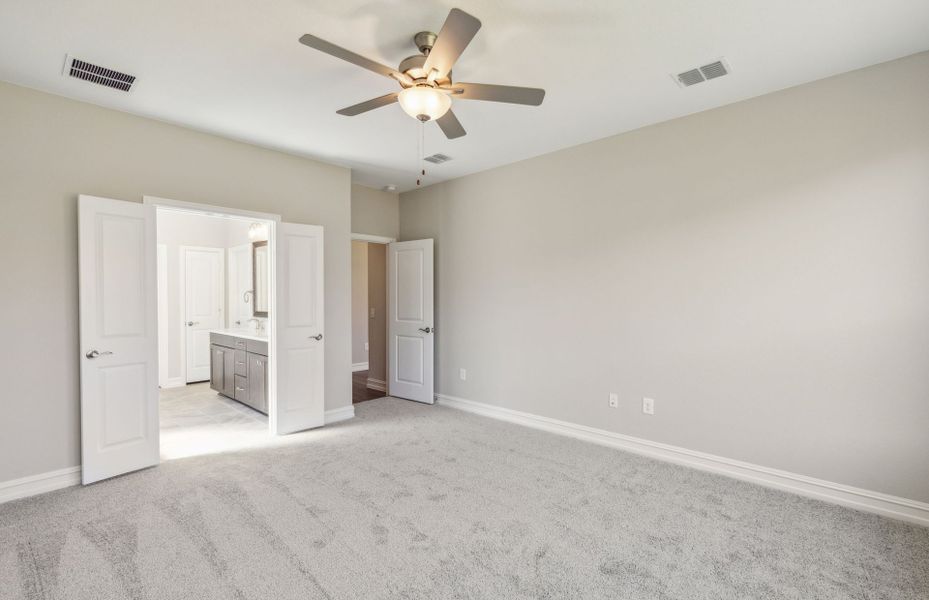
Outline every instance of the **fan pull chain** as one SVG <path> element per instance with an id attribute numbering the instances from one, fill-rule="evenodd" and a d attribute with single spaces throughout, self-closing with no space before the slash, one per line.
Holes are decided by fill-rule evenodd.
<path id="1" fill-rule="evenodd" d="M 422 178 L 425 176 L 424 161 L 424 154 L 425 150 L 424 145 L 424 130 L 425 122 L 420 120 L 420 133 L 418 141 L 419 168 L 421 177 L 417 178 L 417 186 L 421 185 Z"/>

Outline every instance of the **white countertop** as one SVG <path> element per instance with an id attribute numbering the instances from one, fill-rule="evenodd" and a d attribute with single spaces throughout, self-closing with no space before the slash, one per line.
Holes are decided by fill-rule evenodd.
<path id="1" fill-rule="evenodd" d="M 214 329 L 209 332 L 214 333 L 232 336 L 247 339 L 258 341 L 268 341 L 268 336 L 266 331 L 255 332 L 247 329 Z"/>

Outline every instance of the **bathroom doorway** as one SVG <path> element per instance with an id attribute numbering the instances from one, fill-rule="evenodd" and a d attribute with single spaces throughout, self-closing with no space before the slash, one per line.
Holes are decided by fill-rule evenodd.
<path id="1" fill-rule="evenodd" d="M 269 341 L 269 283 L 271 259 L 268 243 L 271 221 L 218 213 L 208 213 L 158 206 L 156 210 L 158 257 L 159 397 L 160 454 L 162 460 L 240 449 L 267 443 L 270 439 L 269 418 L 270 401 L 268 368 L 272 351 Z"/>

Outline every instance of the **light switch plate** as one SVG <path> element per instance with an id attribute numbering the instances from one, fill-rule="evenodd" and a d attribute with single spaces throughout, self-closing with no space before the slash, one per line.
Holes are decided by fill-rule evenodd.
<path id="1" fill-rule="evenodd" d="M 619 403 L 618 394 L 614 393 L 610 393 L 609 396 L 609 406 L 612 408 L 618 408 Z"/>
<path id="2" fill-rule="evenodd" d="M 461 380 L 466 380 L 467 378 L 467 373 L 466 369 L 460 367 L 459 372 L 459 376 Z"/>

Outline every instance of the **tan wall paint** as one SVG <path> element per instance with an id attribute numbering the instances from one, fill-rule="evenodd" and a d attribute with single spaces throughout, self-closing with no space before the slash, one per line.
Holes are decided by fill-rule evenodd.
<path id="1" fill-rule="evenodd" d="M 0 253 L 4 258 L 2 309 L 5 340 L 0 358 L 0 377 L 4 382 L 0 430 L 0 481 L 79 465 L 79 365 L 77 261 L 77 195 L 82 193 L 137 202 L 147 195 L 281 214 L 285 221 L 323 225 L 325 229 L 326 372 L 326 409 L 334 409 L 351 404 L 350 263 L 351 193 L 349 170 L 18 87 L 0 82 Z"/>
<path id="2" fill-rule="evenodd" d="M 352 325 L 352 364 L 364 363 L 368 362 L 368 353 L 364 347 L 368 340 L 368 243 L 360 241 L 351 241 L 352 279 L 352 294 L 351 303 Z"/>
<path id="3" fill-rule="evenodd" d="M 399 194 L 377 190 L 356 184 L 351 186 L 352 202 L 352 233 L 373 235 L 392 238 L 396 239 L 399 235 Z"/>
<path id="4" fill-rule="evenodd" d="M 433 186 L 401 195 L 401 239 L 436 238 L 438 392 L 929 502 L 929 79 L 928 52 Z M 656 415 L 642 415 L 642 396 L 656 399 Z M 608 392 L 620 393 L 620 409 L 608 408 Z M 458 380 L 458 367 L 468 368 L 468 381 Z"/>
<path id="5" fill-rule="evenodd" d="M 367 247 L 368 258 L 367 263 L 368 280 L 367 285 L 369 310 L 374 309 L 374 318 L 369 317 L 368 325 L 369 351 L 368 357 L 369 365 L 369 379 L 386 382 L 387 378 L 387 320 L 386 316 L 387 308 L 387 246 L 383 244 L 369 243 Z"/>

